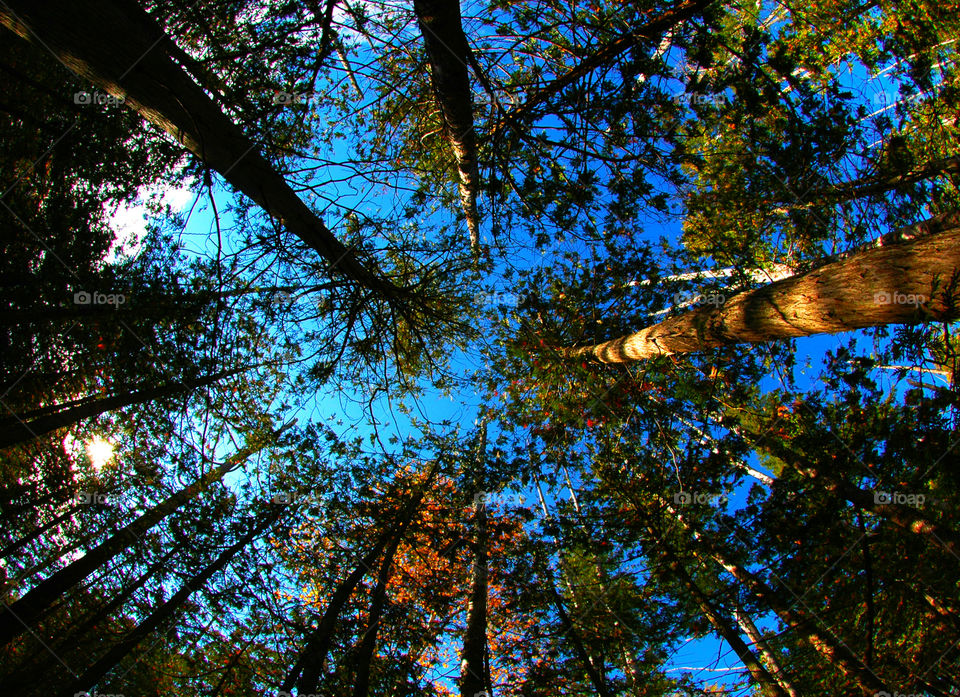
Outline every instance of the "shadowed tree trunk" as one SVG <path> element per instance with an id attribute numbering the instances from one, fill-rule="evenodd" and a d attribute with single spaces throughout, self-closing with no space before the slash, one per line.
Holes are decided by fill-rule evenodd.
<path id="1" fill-rule="evenodd" d="M 338 620 L 349 598 L 361 580 L 371 569 L 386 547 L 396 537 L 401 536 L 414 516 L 438 469 L 438 463 L 434 462 L 423 484 L 400 514 L 397 528 L 387 525 L 377 542 L 359 562 L 354 570 L 335 590 L 317 626 L 309 636 L 300 655 L 284 680 L 280 690 L 289 692 L 295 685 L 299 694 L 310 694 L 317 691 L 326 657 L 330 647 Z"/>
<path id="2" fill-rule="evenodd" d="M 148 530 L 238 466 L 251 455 L 268 446 L 269 442 L 265 441 L 260 444 L 239 451 L 222 465 L 214 469 L 199 480 L 172 495 L 128 524 L 81 557 L 54 573 L 0 613 L 0 647 L 5 645 L 28 629 L 54 602 L 75 585 L 139 540 Z M 274 433 L 272 440 L 294 423 L 291 422 Z"/>
<path id="3" fill-rule="evenodd" d="M 122 101 L 125 105 L 167 133 L 302 240 L 328 262 L 331 271 L 336 270 L 365 287 L 388 298 L 401 296 L 404 291 L 364 266 L 351 249 L 342 244 L 300 198 L 250 140 L 170 55 L 182 53 L 170 49 L 172 42 L 155 20 L 135 3 L 95 0 L 81 4 L 65 0 L 37 3 L 26 0 L 13 0 L 0 6 L 0 24 L 43 50 L 52 51 L 66 67 Z"/>
<path id="4" fill-rule="evenodd" d="M 107 412 L 145 402 L 157 400 L 196 390 L 228 377 L 244 372 L 248 368 L 240 368 L 220 372 L 182 383 L 175 383 L 147 389 L 128 392 L 103 398 L 85 398 L 61 405 L 53 405 L 34 412 L 8 417 L 0 426 L 0 448 L 4 448 L 34 439 L 52 431 L 69 426 L 81 420 L 95 417 Z M 60 409 L 54 413 L 44 413 Z M 33 418 L 38 412 L 42 414 Z"/>
<path id="5" fill-rule="evenodd" d="M 222 569 L 244 548 L 276 522 L 285 509 L 277 505 L 259 524 L 251 524 L 251 530 L 233 545 L 224 551 L 200 573 L 189 580 L 168 600 L 162 604 L 143 621 L 90 667 L 65 690 L 61 692 L 61 697 L 74 697 L 78 693 L 92 689 L 113 668 L 137 647 L 146 638 L 177 613 L 192 594 L 206 584 L 213 575 Z"/>
<path id="6" fill-rule="evenodd" d="M 479 180 L 476 136 L 474 129 L 472 96 L 467 68 L 470 49 L 463 31 L 459 0 L 414 0 L 414 9 L 419 22 L 430 67 L 433 89 L 442 114 L 445 134 L 454 156 L 458 172 L 460 197 L 469 232 L 471 250 L 475 256 L 479 256 L 479 218 L 477 207 Z"/>
<path id="7" fill-rule="evenodd" d="M 559 349 L 564 356 L 587 356 L 606 363 L 623 363 L 665 355 L 693 352 L 738 343 L 757 343 L 778 339 L 847 331 L 875 326 L 952 320 L 960 316 L 960 284 L 960 225 L 952 218 L 937 233 L 907 242 L 865 250 L 808 272 L 739 294 L 719 306 L 705 306 L 672 318 L 627 336 L 595 345 Z"/>

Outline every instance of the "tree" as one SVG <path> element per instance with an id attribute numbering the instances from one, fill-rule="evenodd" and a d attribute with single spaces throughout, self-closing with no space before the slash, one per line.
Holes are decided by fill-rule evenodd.
<path id="1" fill-rule="evenodd" d="M 960 228 L 948 224 L 939 234 L 891 247 L 866 250 L 850 257 L 733 297 L 721 306 L 705 306 L 624 337 L 592 346 L 560 349 L 566 357 L 587 356 L 603 362 L 623 362 L 706 349 L 741 342 L 753 343 L 823 333 L 831 333 L 887 324 L 953 320 L 958 317 L 956 280 L 960 262 Z"/>

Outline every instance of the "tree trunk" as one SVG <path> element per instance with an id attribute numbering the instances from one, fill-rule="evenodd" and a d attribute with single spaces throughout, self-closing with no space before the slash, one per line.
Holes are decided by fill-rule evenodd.
<path id="1" fill-rule="evenodd" d="M 590 346 L 558 349 L 565 356 L 589 356 L 602 362 L 619 363 L 642 360 L 664 355 L 692 352 L 738 343 L 756 343 L 777 339 L 847 331 L 874 326 L 951 320 L 960 317 L 960 291 L 956 279 L 960 266 L 960 226 L 954 221 L 944 231 L 908 242 L 866 250 L 806 273 L 737 295 L 720 306 L 705 306 L 621 338 Z"/>
<path id="2" fill-rule="evenodd" d="M 485 505 L 482 500 L 477 500 L 474 518 L 474 552 L 473 575 L 467 613 L 468 617 L 462 652 L 460 689 L 461 697 L 473 697 L 486 689 L 484 662 L 487 649 L 487 606 L 488 584 L 487 557 L 487 518 Z"/>
<path id="3" fill-rule="evenodd" d="M 788 678 L 773 650 L 769 647 L 759 630 L 746 611 L 738 607 L 735 611 L 735 620 L 759 652 L 761 660 L 772 677 L 789 697 L 799 697 L 799 694 Z"/>
<path id="4" fill-rule="evenodd" d="M 44 674 L 49 670 L 56 670 L 56 656 L 64 654 L 69 646 L 79 646 L 85 634 L 101 622 L 105 622 L 113 612 L 123 605 L 155 575 L 172 557 L 178 549 L 174 548 L 156 561 L 132 583 L 127 586 L 106 604 L 96 610 L 80 625 L 73 630 L 49 651 L 39 652 L 34 656 L 34 661 L 18 669 L 16 673 L 9 675 L 5 679 L 8 690 L 13 694 L 26 693 L 37 681 L 37 676 Z"/>
<path id="5" fill-rule="evenodd" d="M 844 644 L 827 631 L 823 632 L 816 629 L 815 621 L 799 611 L 793 609 L 771 588 L 754 574 L 714 553 L 713 558 L 739 581 L 759 600 L 771 608 L 785 624 L 799 633 L 831 664 L 837 667 L 849 678 L 857 683 L 863 694 L 872 697 L 879 693 L 892 693 L 886 685 Z"/>
<path id="6" fill-rule="evenodd" d="M 371 667 L 380 623 L 386 598 L 386 587 L 389 582 L 396 553 L 412 516 L 407 518 L 397 531 L 389 547 L 386 551 L 377 578 L 377 582 L 373 590 L 367 627 L 361 639 L 359 649 L 353 662 L 355 669 L 353 697 L 367 697 L 369 692 Z"/>
<path id="7" fill-rule="evenodd" d="M 270 444 L 264 442 L 256 446 L 245 448 L 194 483 L 172 495 L 131 522 L 81 557 L 59 570 L 36 586 L 0 614 L 0 647 L 4 646 L 25 631 L 59 598 L 71 588 L 133 544 L 152 527 L 241 464 L 249 456 Z M 293 423 L 292 422 L 275 433 L 274 438 Z"/>
<path id="8" fill-rule="evenodd" d="M 176 383 L 120 394 L 98 399 L 84 398 L 71 403 L 46 407 L 39 411 L 47 412 L 64 406 L 63 410 L 41 416 L 27 421 L 31 414 L 15 415 L 0 426 L 0 448 L 4 448 L 35 439 L 45 434 L 71 425 L 81 420 L 95 417 L 107 412 L 149 401 L 157 400 L 192 391 L 237 374 L 244 372 L 247 368 L 240 368 L 216 373 L 182 383 Z"/>
<path id="9" fill-rule="evenodd" d="M 220 554 L 215 561 L 185 584 L 168 600 L 162 604 L 120 642 L 112 647 L 106 654 L 91 666 L 65 690 L 61 692 L 61 697 L 74 697 L 75 694 L 92 689 L 103 677 L 161 625 L 175 615 L 192 594 L 206 584 L 213 575 L 222 569 L 244 548 L 254 539 L 274 524 L 283 512 L 283 508 L 278 506 L 258 525 L 251 525 L 251 530 L 233 545 Z"/>
<path id="10" fill-rule="evenodd" d="M 462 25 L 459 0 L 414 0 L 413 4 L 420 26 L 429 63 L 434 93 L 442 114 L 445 134 L 454 156 L 458 172 L 461 204 L 468 226 L 471 250 L 475 257 L 479 256 L 479 218 L 477 207 L 479 179 L 476 135 L 474 129 L 472 96 L 467 67 L 470 50 Z"/>
<path id="11" fill-rule="evenodd" d="M 730 622 L 714 607 L 709 598 L 700 588 L 683 566 L 671 548 L 660 538 L 652 527 L 648 527 L 648 531 L 661 549 L 665 560 L 671 571 L 680 580 L 704 615 L 720 636 L 729 644 L 752 677 L 768 697 L 789 697 L 787 693 L 759 661 Z"/>
<path id="12" fill-rule="evenodd" d="M 42 49 L 53 52 L 65 66 L 113 96 L 122 99 L 124 104 L 167 133 L 302 240 L 328 262 L 330 266 L 361 285 L 386 297 L 395 297 L 403 291 L 365 267 L 353 252 L 337 239 L 314 212 L 310 210 L 262 154 L 255 143 L 238 128 L 171 57 L 166 34 L 153 18 L 136 4 L 104 0 L 94 0 L 81 4 L 64 0 L 36 3 L 25 0 L 13 0 L 0 6 L 0 24 Z"/>
<path id="13" fill-rule="evenodd" d="M 438 470 L 438 463 L 435 461 L 422 486 L 401 513 L 398 523 L 400 530 L 387 524 L 376 544 L 360 561 L 354 570 L 335 590 L 316 629 L 310 634 L 298 659 L 287 675 L 280 690 L 289 692 L 295 685 L 299 694 L 311 694 L 317 691 L 326 657 L 330 647 L 337 621 L 351 594 L 394 537 L 400 535 L 414 516 L 433 478 Z"/>

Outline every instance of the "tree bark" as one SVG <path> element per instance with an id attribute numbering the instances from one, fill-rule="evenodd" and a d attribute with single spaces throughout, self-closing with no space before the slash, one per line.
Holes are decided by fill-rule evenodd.
<path id="1" fill-rule="evenodd" d="M 162 399 L 201 388 L 223 379 L 243 372 L 247 368 L 239 368 L 220 372 L 182 383 L 175 383 L 92 400 L 88 397 L 62 405 L 53 405 L 43 408 L 42 412 L 54 410 L 59 406 L 66 407 L 61 411 L 43 415 L 28 421 L 32 414 L 16 415 L 5 419 L 6 423 L 0 424 L 0 448 L 5 448 L 37 438 L 45 434 L 71 425 L 81 420 L 95 417 L 107 412 L 149 401 Z"/>
<path id="2" fill-rule="evenodd" d="M 51 50 L 66 67 L 112 95 L 171 136 L 309 246 L 328 262 L 331 271 L 336 269 L 355 282 L 386 297 L 397 297 L 403 291 L 364 266 L 352 251 L 341 243 L 312 210 L 308 208 L 249 138 L 239 129 L 170 56 L 169 38 L 151 16 L 134 3 L 119 3 L 109 0 L 92 0 L 82 4 L 64 0 L 36 3 L 25 0 L 13 0 L 0 6 L 0 24 L 43 50 Z"/>
<path id="3" fill-rule="evenodd" d="M 4 646 L 29 628 L 54 602 L 71 588 L 133 544 L 152 527 L 241 464 L 248 457 L 270 444 L 265 442 L 256 446 L 245 448 L 194 483 L 175 493 L 128 524 L 83 556 L 57 571 L 0 613 L 0 647 Z M 291 425 L 292 423 L 275 432 L 274 437 Z"/>
<path id="4" fill-rule="evenodd" d="M 429 63 L 434 93 L 442 114 L 445 134 L 454 156 L 458 172 L 461 204 L 468 226 L 471 250 L 475 256 L 479 256 L 479 218 L 477 207 L 479 178 L 476 135 L 474 129 L 472 96 L 467 67 L 470 50 L 463 28 L 459 0 L 414 0 L 414 9 L 419 22 Z"/>
<path id="5" fill-rule="evenodd" d="M 789 697 L 799 697 L 799 694 L 788 678 L 774 652 L 769 646 L 747 612 L 738 607 L 735 611 L 735 620 L 759 652 L 761 660 L 772 677 Z"/>
<path id="6" fill-rule="evenodd" d="M 720 306 L 705 306 L 620 338 L 591 346 L 560 348 L 562 354 L 569 357 L 588 356 L 605 363 L 623 363 L 665 355 L 693 352 L 738 343 L 757 343 L 777 339 L 847 331 L 874 326 L 953 320 L 960 316 L 960 287 L 956 281 L 960 271 L 960 226 L 954 222 L 942 232 L 908 242 L 866 250 L 800 275 L 782 280 L 735 296 Z"/>

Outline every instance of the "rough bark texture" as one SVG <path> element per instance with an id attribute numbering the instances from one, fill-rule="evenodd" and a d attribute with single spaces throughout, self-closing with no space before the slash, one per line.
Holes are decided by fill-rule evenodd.
<path id="1" fill-rule="evenodd" d="M 960 317 L 960 225 L 953 223 L 941 232 L 909 242 L 870 249 L 799 275 L 735 296 L 721 306 L 708 306 L 674 317 L 630 335 L 596 345 L 561 349 L 566 356 L 588 356 L 607 363 L 628 362 L 672 354 L 692 352 L 737 343 L 753 343 L 825 333 L 834 333 L 875 326 L 950 320 Z"/>
<path id="2" fill-rule="evenodd" d="M 475 255 L 479 255 L 479 218 L 477 207 L 479 180 L 476 137 L 474 129 L 472 96 L 467 66 L 470 49 L 462 27 L 462 19 L 458 0 L 414 0 L 414 9 L 419 22 L 429 63 L 434 92 L 442 113 L 445 133 L 457 166 L 461 204 L 468 226 L 471 249 Z"/>
<path id="3" fill-rule="evenodd" d="M 399 289 L 370 271 L 326 227 L 322 220 L 308 208 L 259 150 L 169 55 L 169 40 L 159 25 L 135 3 L 122 3 L 100 0 L 79 3 L 63 0 L 37 3 L 26 0 L 11 0 L 0 5 L 0 24 L 44 50 L 51 50 L 67 68 L 119 99 L 150 122 L 165 131 L 317 252 L 336 270 L 367 288 L 389 297 L 397 294 Z"/>

